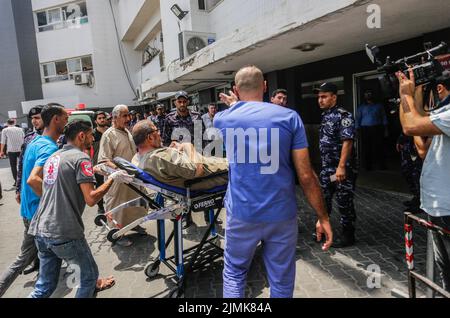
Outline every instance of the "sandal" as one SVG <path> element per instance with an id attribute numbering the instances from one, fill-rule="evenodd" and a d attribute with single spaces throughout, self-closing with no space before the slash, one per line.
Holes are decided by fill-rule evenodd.
<path id="1" fill-rule="evenodd" d="M 100 278 L 97 280 L 95 292 L 97 293 L 112 288 L 115 284 L 115 278 L 112 276 L 105 278 Z"/>

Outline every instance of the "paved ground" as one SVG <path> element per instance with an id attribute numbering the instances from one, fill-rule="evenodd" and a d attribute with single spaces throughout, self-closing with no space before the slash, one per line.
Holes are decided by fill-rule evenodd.
<path id="1" fill-rule="evenodd" d="M 407 292 L 407 281 L 404 251 L 402 201 L 406 200 L 408 196 L 396 193 L 360 188 L 357 192 L 355 201 L 358 218 L 356 235 L 358 240 L 356 246 L 347 249 L 324 252 L 310 238 L 315 218 L 305 202 L 300 189 L 298 193 L 299 203 L 299 237 L 297 247 L 297 270 L 295 296 L 300 298 L 315 297 L 335 297 L 344 298 L 367 297 L 391 297 L 391 291 L 396 288 Z M 99 294 L 98 298 L 141 298 L 166 297 L 170 290 L 174 285 L 173 276 L 164 265 L 155 280 L 149 281 L 144 274 L 144 267 L 157 256 L 156 241 L 156 227 L 154 221 L 146 225 L 150 236 L 132 236 L 136 243 L 131 247 L 112 246 L 105 238 L 106 232 L 92 223 L 97 209 L 92 208 L 85 211 L 84 218 L 87 238 L 102 275 L 114 275 L 117 280 L 116 286 Z M 13 182 L 6 160 L 0 160 L 0 179 L 4 189 L 4 197 L 0 204 L 0 271 L 4 270 L 14 259 L 19 249 L 22 236 L 23 226 L 19 217 L 18 207 L 14 200 L 14 191 L 8 191 Z M 187 278 L 186 297 L 222 297 L 222 271 L 223 261 L 220 259 L 209 266 L 190 274 Z M 260 251 L 258 251 L 248 278 L 247 297 L 262 298 L 270 296 Z M 26 297 L 32 290 L 36 275 L 20 276 L 4 297 Z M 418 230 L 415 234 L 417 267 L 424 268 L 426 240 L 424 231 Z M 199 227 L 195 226 L 185 233 L 187 246 L 199 241 L 200 234 L 205 225 L 201 212 L 193 218 Z M 73 297 L 74 292 L 66 287 L 63 270 L 61 276 L 60 288 L 55 292 L 54 297 Z M 380 268 L 380 288 L 369 288 L 367 282 L 374 274 L 371 269 L 377 266 Z M 337 213 L 334 213 L 332 220 L 337 231 L 338 223 Z"/>

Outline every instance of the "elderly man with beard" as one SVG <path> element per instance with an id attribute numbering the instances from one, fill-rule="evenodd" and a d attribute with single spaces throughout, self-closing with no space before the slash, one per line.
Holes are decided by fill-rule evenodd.
<path id="1" fill-rule="evenodd" d="M 101 139 L 98 157 L 98 164 L 104 163 L 115 169 L 117 168 L 113 162 L 113 158 L 120 157 L 126 160 L 131 161 L 136 153 L 136 147 L 131 134 L 128 129 L 131 119 L 128 107 L 125 105 L 119 105 L 114 108 L 112 113 L 113 121 L 112 127 L 107 130 L 103 135 Z M 104 198 L 104 202 L 107 212 L 123 203 L 124 203 L 139 197 L 139 195 L 127 186 L 122 184 L 114 184 Z M 126 226 L 138 219 L 146 215 L 146 210 L 142 208 L 125 208 L 116 215 L 116 221 L 122 226 Z M 129 246 L 133 243 L 129 238 L 124 236 L 116 243 L 122 246 Z M 145 229 L 138 227 L 133 229 L 140 234 L 147 235 Z"/>
<path id="2" fill-rule="evenodd" d="M 181 144 L 174 142 L 168 147 L 163 147 L 161 137 L 158 129 L 155 124 L 149 121 L 141 121 L 133 129 L 133 138 L 139 151 L 133 159 L 133 163 L 137 165 L 143 170 L 149 173 L 160 182 L 181 188 L 185 187 L 185 181 L 228 172 L 228 162 L 226 158 L 209 157 L 205 157 L 195 151 L 193 145 L 187 143 Z M 228 180 L 228 175 L 204 180 L 193 186 L 192 190 L 210 189 L 219 186 L 227 184 Z"/>

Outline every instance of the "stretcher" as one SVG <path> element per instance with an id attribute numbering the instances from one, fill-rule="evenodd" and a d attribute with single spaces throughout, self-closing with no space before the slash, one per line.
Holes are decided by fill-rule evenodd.
<path id="1" fill-rule="evenodd" d="M 149 279 L 155 278 L 159 273 L 160 265 L 164 264 L 174 273 L 177 287 L 172 289 L 169 294 L 169 298 L 179 298 L 184 296 L 185 286 L 185 273 L 201 267 L 210 263 L 223 256 L 223 250 L 217 243 L 218 239 L 224 238 L 217 233 L 215 224 L 222 209 L 227 185 L 220 186 L 206 190 L 191 190 L 192 186 L 207 179 L 222 177 L 228 173 L 223 173 L 202 178 L 186 181 L 185 188 L 179 188 L 162 183 L 149 174 L 121 158 L 116 158 L 112 160 L 119 170 L 123 170 L 133 177 L 133 181 L 127 185 L 141 197 L 122 204 L 103 214 L 97 215 L 94 222 L 98 226 L 102 226 L 108 229 L 107 240 L 113 243 L 117 242 L 121 237 L 139 225 L 155 220 L 157 225 L 157 241 L 159 253 L 157 260 L 147 265 L 144 272 Z M 190 213 L 200 212 L 209 211 L 209 225 L 200 242 L 196 245 L 188 249 L 183 249 L 182 219 Z M 114 217 L 119 211 L 130 207 L 144 207 L 148 211 L 147 215 L 126 226 L 119 224 Z M 166 241 L 165 224 L 166 219 L 173 222 L 173 229 Z M 215 252 L 206 257 L 198 257 L 206 245 L 212 248 Z M 103 174 L 108 175 L 117 171 L 105 165 L 101 165 Z M 168 257 L 166 251 L 173 240 L 175 253 Z M 189 262 L 184 260 L 189 255 Z"/>

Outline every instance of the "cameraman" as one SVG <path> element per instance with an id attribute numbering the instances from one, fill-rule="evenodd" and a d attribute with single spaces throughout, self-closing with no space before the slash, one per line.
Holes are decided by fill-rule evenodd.
<path id="1" fill-rule="evenodd" d="M 422 101 L 417 97 L 421 93 L 416 90 L 414 73 L 410 68 L 409 73 L 409 79 L 400 71 L 396 75 L 400 83 L 400 93 L 401 101 L 400 118 L 405 135 L 412 136 L 434 136 L 423 166 L 421 181 L 421 207 L 428 215 L 431 222 L 444 228 L 450 229 L 450 181 L 449 177 L 450 171 L 450 77 L 448 73 L 436 80 L 436 91 L 440 101 L 438 109 L 432 112 L 430 116 L 423 116 L 418 112 L 418 107 L 422 107 Z M 450 292 L 450 240 L 433 231 L 433 243 L 436 264 L 445 290 Z M 421 86 L 416 89 L 421 90 Z"/>

